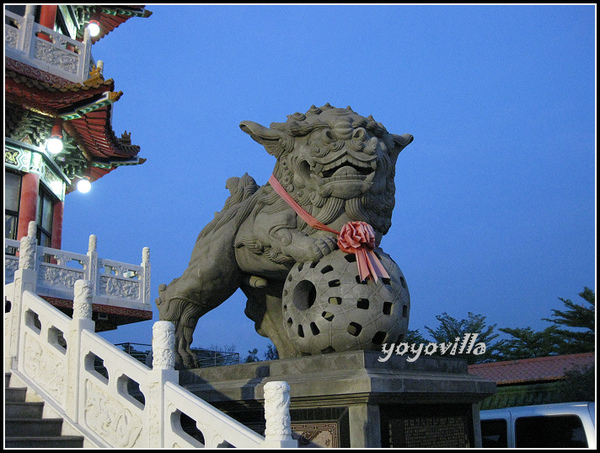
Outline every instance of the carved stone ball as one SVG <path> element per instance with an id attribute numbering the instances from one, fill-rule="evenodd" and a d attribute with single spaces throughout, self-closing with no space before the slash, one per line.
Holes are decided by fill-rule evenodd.
<path id="1" fill-rule="evenodd" d="M 311 263 L 296 263 L 287 276 L 283 291 L 283 316 L 284 328 L 290 340 L 298 352 L 303 355 L 312 355 L 353 350 L 380 349 L 383 343 L 398 342 L 399 338 L 407 333 L 408 327 L 410 304 L 409 292 L 402 272 L 396 263 L 379 248 L 375 252 L 391 278 L 380 279 L 376 282 L 370 277 L 361 284 L 355 255 L 336 250 L 319 261 Z"/>

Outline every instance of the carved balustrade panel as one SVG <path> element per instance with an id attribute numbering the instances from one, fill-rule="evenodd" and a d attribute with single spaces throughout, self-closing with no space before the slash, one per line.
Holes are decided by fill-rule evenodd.
<path id="1" fill-rule="evenodd" d="M 144 274 L 144 269 L 140 266 L 118 262 L 106 259 L 99 259 L 99 278 L 97 294 L 110 297 L 135 301 L 142 300 L 143 293 L 142 288 L 142 278 Z"/>
<path id="2" fill-rule="evenodd" d="M 50 396 L 60 403 L 64 403 L 64 399 L 68 388 L 67 377 L 64 371 L 67 367 L 67 360 L 66 351 L 68 346 L 63 335 L 67 332 L 70 319 L 63 314 L 53 309 L 53 307 L 36 304 L 32 294 L 28 293 L 28 296 L 23 298 L 22 341 L 19 353 L 20 355 L 19 361 L 23 366 L 23 371 L 27 377 L 36 383 Z"/>
<path id="3" fill-rule="evenodd" d="M 64 293 L 64 297 L 69 298 L 73 297 L 75 281 L 86 278 L 86 271 L 89 265 L 89 259 L 87 255 L 83 255 L 61 250 L 44 247 L 38 247 L 37 256 L 38 277 L 37 284 L 39 289 L 45 288 Z"/>
<path id="4" fill-rule="evenodd" d="M 114 447 L 123 448 L 145 447 L 142 436 L 144 421 L 140 410 L 121 398 L 115 397 L 113 393 L 107 390 L 107 386 L 94 379 L 89 378 L 85 380 L 84 401 L 83 405 L 85 425 L 92 431 Z"/>

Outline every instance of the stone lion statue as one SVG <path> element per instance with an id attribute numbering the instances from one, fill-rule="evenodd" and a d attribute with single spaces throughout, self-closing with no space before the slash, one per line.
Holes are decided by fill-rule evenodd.
<path id="1" fill-rule="evenodd" d="M 254 321 L 258 333 L 271 339 L 281 358 L 299 355 L 282 332 L 282 315 L 281 302 L 283 286 L 290 269 L 297 263 L 318 261 L 338 248 L 336 237 L 330 232 L 315 228 L 305 221 L 273 187 L 271 182 L 259 187 L 253 178 L 246 174 L 241 177 L 228 178 L 226 185 L 230 193 L 223 209 L 200 233 L 194 246 L 188 268 L 168 285 L 161 284 L 156 302 L 160 319 L 175 323 L 179 367 L 193 368 L 197 366 L 190 345 L 199 318 L 225 301 L 240 287 L 248 299 L 245 314 Z M 283 123 L 272 123 L 268 128 L 251 121 L 242 121 L 239 127 L 277 159 L 272 177 L 301 208 L 320 223 L 339 231 L 348 221 L 362 221 L 372 226 L 377 244 L 390 228 L 395 198 L 395 166 L 398 155 L 413 139 L 411 134 L 393 135 L 371 117 L 364 118 L 349 108 L 336 108 L 328 104 L 319 108 L 313 106 L 304 114 L 295 112 Z"/>

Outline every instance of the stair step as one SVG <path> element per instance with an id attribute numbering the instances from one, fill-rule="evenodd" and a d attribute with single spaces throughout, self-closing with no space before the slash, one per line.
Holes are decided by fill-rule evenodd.
<path id="1" fill-rule="evenodd" d="M 42 402 L 13 402 L 7 401 L 5 404 L 5 419 L 36 419 L 41 420 L 43 415 L 44 403 Z"/>
<path id="2" fill-rule="evenodd" d="M 5 437 L 36 437 L 40 436 L 45 437 L 51 437 L 60 436 L 61 434 L 63 420 L 59 418 L 55 419 L 40 419 L 15 418 L 11 419 L 5 419 Z"/>
<path id="3" fill-rule="evenodd" d="M 66 436 L 56 437 L 6 437 L 4 444 L 6 448 L 83 448 L 84 438 L 79 436 Z"/>
<path id="4" fill-rule="evenodd" d="M 26 392 L 27 394 L 27 388 L 9 388 L 5 387 L 5 402 L 25 402 Z"/>
<path id="5" fill-rule="evenodd" d="M 31 449 L 54 448 L 62 449 L 73 448 L 83 448 L 85 439 L 81 436 L 61 436 L 63 420 L 59 418 L 43 419 L 44 402 L 26 402 L 27 388 L 9 388 L 11 373 L 5 373 L 5 422 L 4 448 L 27 448 Z"/>

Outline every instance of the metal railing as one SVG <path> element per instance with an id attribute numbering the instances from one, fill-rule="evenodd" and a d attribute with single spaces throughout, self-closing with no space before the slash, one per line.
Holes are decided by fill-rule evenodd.
<path id="1" fill-rule="evenodd" d="M 239 353 L 204 349 L 200 348 L 191 348 L 191 350 L 195 356 L 198 364 L 198 368 L 231 365 L 239 364 Z M 151 345 L 147 344 L 127 342 L 117 343 L 114 346 L 119 346 L 127 353 L 142 363 L 146 363 L 152 359 Z"/>

